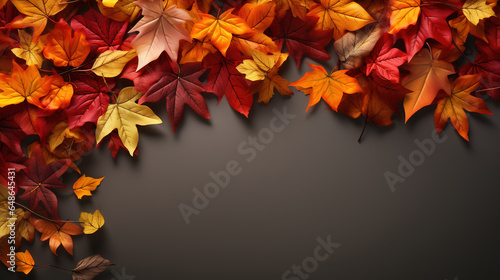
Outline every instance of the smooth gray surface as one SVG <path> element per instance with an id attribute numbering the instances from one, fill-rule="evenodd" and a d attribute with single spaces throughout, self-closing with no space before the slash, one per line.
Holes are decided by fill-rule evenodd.
<path id="1" fill-rule="evenodd" d="M 313 254 L 318 237 L 325 238 L 329 235 L 340 247 L 310 275 L 309 279 L 382 279 L 387 280 L 456 279 L 499 279 L 500 245 L 500 190 L 498 180 L 500 161 L 500 120 L 499 107 L 491 100 L 487 101 L 495 116 L 471 116 L 470 143 L 465 143 L 449 124 L 443 133 L 448 137 L 404 183 L 396 185 L 396 191 L 392 193 L 383 175 L 385 171 L 397 172 L 399 154 L 406 158 L 416 147 L 413 140 L 429 138 L 434 127 L 432 109 L 419 113 L 405 126 L 400 118 L 388 129 L 369 125 L 361 145 L 357 140 L 363 125 L 363 120 L 355 120 L 327 110 L 324 103 L 304 114 L 309 99 L 300 91 L 291 98 L 276 96 L 267 107 L 261 104 L 254 105 L 248 120 L 232 110 L 224 99 L 218 106 L 216 98 L 207 98 L 212 120 L 204 121 L 188 108 L 176 135 L 171 132 L 163 102 L 152 107 L 166 123 L 140 129 L 140 156 L 132 158 L 122 151 L 115 162 L 106 148 L 101 147 L 85 158 L 79 168 L 90 177 L 107 176 L 92 198 L 77 202 L 73 194 L 60 199 L 62 218 L 78 218 L 79 212 L 100 209 L 106 220 L 106 226 L 94 235 L 75 238 L 75 258 L 60 249 L 58 258 L 50 252 L 47 242 L 36 241 L 30 248 L 38 264 L 53 263 L 70 268 L 80 259 L 99 252 L 137 280 L 163 279 L 192 280 L 196 279 L 279 280 L 284 272 Z M 194 188 L 202 189 L 211 179 L 208 172 L 222 170 L 231 159 L 241 163 L 242 173 L 231 178 L 230 185 L 221 191 L 199 215 L 191 217 L 191 224 L 186 225 L 178 209 L 180 203 L 191 203 Z M 274 108 L 281 110 L 285 107 L 297 117 L 264 148 L 251 163 L 236 150 L 239 144 L 269 125 Z M 71 279 L 70 273 L 49 268 L 38 268 L 34 273 L 35 279 Z M 297 80 L 299 73 L 290 58 L 284 67 L 284 77 L 291 81 Z M 111 280 L 114 276 L 110 270 L 97 278 Z M 64 176 L 67 183 L 72 185 L 77 175 Z M 300 73 L 311 70 L 304 62 Z M 1 280 L 7 274 L 2 269 Z"/>

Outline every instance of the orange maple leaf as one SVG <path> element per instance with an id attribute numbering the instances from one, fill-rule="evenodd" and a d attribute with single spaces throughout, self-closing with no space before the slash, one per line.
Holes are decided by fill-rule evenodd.
<path id="1" fill-rule="evenodd" d="M 34 65 L 28 66 L 25 71 L 13 60 L 13 70 L 11 76 L 0 73 L 0 89 L 4 91 L 0 93 L 0 107 L 4 107 L 10 105 L 18 104 L 26 100 L 28 102 L 41 108 L 43 107 L 41 103 L 40 99 L 48 94 L 51 88 L 52 80 L 52 76 L 45 76 L 42 78 L 36 66 Z"/>
<path id="2" fill-rule="evenodd" d="M 466 75 L 458 78 L 452 83 L 451 95 L 442 95 L 437 104 L 434 114 L 436 128 L 437 132 L 441 132 L 446 125 L 449 119 L 459 134 L 469 142 L 468 132 L 469 124 L 467 116 L 464 110 L 484 114 L 493 115 L 491 111 L 488 108 L 484 100 L 480 98 L 472 96 L 471 93 L 477 89 L 481 82 L 481 75 L 475 74 L 477 75 Z"/>
<path id="3" fill-rule="evenodd" d="M 230 9 L 217 17 L 217 18 L 209 14 L 201 13 L 202 19 L 196 22 L 191 31 L 191 37 L 202 41 L 206 38 L 210 38 L 213 45 L 225 56 L 231 42 L 232 36 L 234 34 L 241 35 L 250 33 L 254 33 L 254 32 L 243 19 L 231 13 L 234 9 Z"/>
<path id="4" fill-rule="evenodd" d="M 310 98 L 309 104 L 306 110 L 318 103 L 323 98 L 333 110 L 337 111 L 339 103 L 340 103 L 344 93 L 349 94 L 357 93 L 358 92 L 363 92 L 356 79 L 346 74 L 347 70 L 342 70 L 334 71 L 335 69 L 329 74 L 326 71 L 322 66 L 315 65 L 308 63 L 313 70 L 306 73 L 302 78 L 295 82 L 290 84 L 290 86 L 294 86 L 299 90 L 303 91 L 306 95 L 309 94 Z"/>
<path id="5" fill-rule="evenodd" d="M 54 28 L 48 36 L 48 42 L 44 49 L 43 53 L 46 58 L 53 60 L 55 66 L 62 67 L 71 66 L 76 67 L 82 64 L 85 60 L 90 51 L 90 46 L 86 40 L 86 36 L 84 30 L 75 30 L 73 35 L 70 26 L 62 19 L 57 23 L 56 23 Z"/>
<path id="6" fill-rule="evenodd" d="M 82 228 L 75 224 L 70 222 L 61 221 L 60 223 L 57 223 L 41 219 L 38 219 L 31 217 L 30 221 L 37 231 L 43 234 L 39 240 L 44 241 L 49 240 L 49 246 L 52 252 L 57 256 L 57 250 L 60 245 L 64 247 L 67 252 L 73 255 L 73 241 L 71 236 L 83 234 Z"/>

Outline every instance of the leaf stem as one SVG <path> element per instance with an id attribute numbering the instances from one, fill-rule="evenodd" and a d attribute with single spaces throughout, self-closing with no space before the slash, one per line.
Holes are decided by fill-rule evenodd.
<path id="1" fill-rule="evenodd" d="M 358 143 L 360 143 L 364 134 L 366 128 L 367 126 L 368 120 L 365 116 L 365 120 L 363 128 L 361 133 L 358 139 Z"/>
<path id="2" fill-rule="evenodd" d="M 44 216 L 40 214 L 35 212 L 27 207 L 17 202 L 15 202 L 16 205 L 21 207 L 22 208 L 39 217 L 45 220 L 56 223 L 82 223 L 79 221 L 72 221 L 68 220 L 68 221 L 61 220 L 57 221 Z"/>

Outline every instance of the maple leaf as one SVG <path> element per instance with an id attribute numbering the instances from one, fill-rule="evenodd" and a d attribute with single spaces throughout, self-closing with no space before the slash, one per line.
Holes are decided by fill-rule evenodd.
<path id="1" fill-rule="evenodd" d="M 339 107 L 339 111 L 353 118 L 357 118 L 362 115 L 368 121 L 378 126 L 385 126 L 390 125 L 394 122 L 391 119 L 395 112 L 399 114 L 398 104 L 404 97 L 410 91 L 401 86 L 399 83 L 394 83 L 388 80 L 384 80 L 375 76 L 375 77 L 360 75 L 357 79 L 360 86 L 363 92 L 344 95 Z"/>
<path id="2" fill-rule="evenodd" d="M 179 45 L 180 40 L 192 41 L 188 32 L 182 24 L 192 19 L 187 12 L 178 8 L 174 5 L 164 9 L 163 0 L 139 0 L 134 3 L 142 8 L 143 17 L 129 32 L 139 32 L 132 42 L 132 46 L 136 49 L 138 56 L 138 70 L 142 68 L 147 64 L 159 58 L 162 52 L 166 52 L 173 62 L 177 61 Z"/>
<path id="3" fill-rule="evenodd" d="M 366 65 L 366 74 L 368 75 L 372 73 L 377 76 L 383 79 L 391 81 L 395 83 L 399 83 L 400 75 L 398 67 L 407 61 L 407 54 L 396 48 L 393 48 L 394 44 L 394 37 L 389 34 L 384 34 L 374 47 L 369 56 L 365 59 Z"/>
<path id="4" fill-rule="evenodd" d="M 83 15 L 77 15 L 71 19 L 71 25 L 73 29 L 80 29 L 84 31 L 86 35 L 86 39 L 92 50 L 100 53 L 109 50 L 116 50 L 120 48 L 124 40 L 124 36 L 126 35 L 128 27 L 128 22 L 119 22 L 105 17 L 93 9 L 91 9 Z"/>
<path id="5" fill-rule="evenodd" d="M 336 40 L 343 36 L 348 31 L 355 31 L 375 21 L 363 8 L 363 7 L 351 0 L 321 0 L 320 4 L 315 4 L 311 9 L 307 15 L 310 16 L 316 16 L 320 18 L 316 23 L 317 27 L 323 30 L 328 30 L 333 29 L 333 38 Z"/>
<path id="6" fill-rule="evenodd" d="M 249 92 L 249 86 L 243 75 L 236 68 L 242 61 L 241 53 L 233 48 L 230 48 L 227 52 L 225 57 L 219 52 L 208 55 L 203 62 L 203 66 L 210 69 L 210 71 L 207 79 L 206 90 L 215 93 L 218 97 L 220 102 L 225 95 L 227 100 L 233 109 L 248 117 L 249 111 L 253 103 L 253 96 Z"/>
<path id="7" fill-rule="evenodd" d="M 217 18 L 209 14 L 201 13 L 201 19 L 194 24 L 191 33 L 191 37 L 202 41 L 206 38 L 209 38 L 213 45 L 225 56 L 231 42 L 233 34 L 239 35 L 255 33 L 254 32 L 243 19 L 233 14 L 232 13 L 233 9 L 229 9 L 219 16 Z"/>
<path id="8" fill-rule="evenodd" d="M 355 32 L 349 32 L 334 42 L 334 48 L 339 57 L 340 61 L 342 62 L 345 69 L 352 69 L 361 66 L 364 62 L 364 58 L 369 55 L 372 50 L 379 39 L 383 32 L 377 23 L 373 23 Z"/>
<path id="9" fill-rule="evenodd" d="M 421 0 L 389 0 L 391 8 L 390 17 L 390 29 L 388 32 L 391 34 L 395 34 L 402 30 L 407 28 L 411 25 L 415 25 L 417 23 L 420 12 Z"/>
<path id="10" fill-rule="evenodd" d="M 42 235 L 40 241 L 44 241 L 49 240 L 49 246 L 52 252 L 57 256 L 57 250 L 61 244 L 67 252 L 71 255 L 73 255 L 73 241 L 71 236 L 79 235 L 83 233 L 82 228 L 75 224 L 70 222 L 53 222 L 41 219 L 37 219 L 32 216 L 30 220 L 33 225 L 37 231 L 39 231 Z"/>
<path id="11" fill-rule="evenodd" d="M 15 255 L 15 260 L 18 272 L 22 272 L 28 275 L 31 271 L 35 265 L 35 262 L 32 257 L 28 250 L 27 249 L 24 253 L 22 252 L 17 252 Z"/>
<path id="12" fill-rule="evenodd" d="M 105 221 L 102 215 L 99 210 L 96 210 L 93 214 L 85 212 L 81 212 L 79 220 L 81 224 L 83 227 L 83 232 L 86 234 L 92 234 L 94 233 L 104 225 Z"/>
<path id="13" fill-rule="evenodd" d="M 34 229 L 28 220 L 30 213 L 20 208 L 16 208 L 12 212 L 13 201 L 8 198 L 16 193 L 18 189 L 10 190 L 3 185 L 0 185 L 0 239 L 11 234 L 11 230 L 15 229 L 15 237 L 16 245 L 20 245 L 22 238 L 23 238 L 30 242 L 32 242 L 34 238 Z M 16 221 L 14 223 L 15 227 L 10 226 L 12 221 Z"/>
<path id="14" fill-rule="evenodd" d="M 6 145 L 12 153 L 19 155 L 23 154 L 21 147 L 21 141 L 25 138 L 26 134 L 16 121 L 15 116 L 18 112 L 17 109 L 18 105 L 3 108 L 0 112 L 0 142 Z M 0 174 L 0 184 L 7 185 L 6 181 L 2 181 L 6 174 Z M 5 163 L 7 161 L 0 161 Z"/>
<path id="15" fill-rule="evenodd" d="M 104 177 L 97 179 L 83 175 L 74 183 L 73 188 L 73 190 L 78 199 L 80 199 L 84 196 L 90 196 L 92 195 L 91 191 L 94 191 L 104 178 Z"/>
<path id="16" fill-rule="evenodd" d="M 444 95 L 438 99 L 436 108 L 434 114 L 435 123 L 437 132 L 440 133 L 446 125 L 449 120 L 462 137 L 468 141 L 469 141 L 468 135 L 469 123 L 464 110 L 484 114 L 493 115 L 487 106 L 484 100 L 480 98 L 472 96 L 471 93 L 476 90 L 480 84 L 481 76 L 476 74 L 477 75 L 467 75 L 459 77 L 452 83 L 451 95 Z"/>
<path id="17" fill-rule="evenodd" d="M 26 100 L 28 102 L 38 107 L 42 107 L 40 99 L 48 94 L 50 90 L 52 81 L 52 77 L 46 76 L 42 78 L 36 66 L 32 65 L 23 70 L 17 63 L 13 62 L 13 71 L 11 76 L 0 73 L 0 89 L 4 90 L 0 94 L 0 107 L 4 107 L 8 105 L 18 104 Z"/>
<path id="18" fill-rule="evenodd" d="M 401 31 L 401 35 L 405 42 L 405 45 L 409 62 L 417 52 L 419 52 L 424 45 L 427 39 L 431 38 L 437 41 L 445 47 L 452 45 L 452 36 L 450 28 L 446 20 L 446 18 L 456 11 L 456 8 L 439 2 L 435 3 L 432 2 L 428 3 L 423 3 L 420 8 L 421 10 L 420 15 L 416 24 L 409 27 L 405 30 Z"/>
<path id="19" fill-rule="evenodd" d="M 494 59 L 483 54 L 478 54 L 475 59 L 474 63 L 466 63 L 460 70 L 460 76 L 467 75 L 476 74 L 480 74 L 483 78 L 481 82 L 483 88 L 481 91 L 486 93 L 494 99 L 496 100 L 500 100 L 500 89 L 498 86 L 500 83 L 500 60 Z"/>
<path id="20" fill-rule="evenodd" d="M 32 35 L 23 30 L 18 30 L 20 41 L 20 48 L 14 48 L 11 50 L 13 54 L 19 58 L 24 59 L 28 66 L 34 65 L 40 68 L 42 65 L 43 59 L 42 55 L 43 47 L 42 41 L 38 40 L 35 42 L 32 41 Z"/>
<path id="21" fill-rule="evenodd" d="M 33 36 L 32 40 L 36 42 L 44 30 L 47 24 L 48 17 L 55 15 L 64 9 L 67 5 L 66 1 L 62 0 L 12 0 L 10 1 L 14 4 L 18 11 L 25 15 L 24 19 L 19 19 L 9 23 L 4 27 L 11 28 L 20 28 L 33 27 L 34 29 Z"/>
<path id="22" fill-rule="evenodd" d="M 109 91 L 102 77 L 98 77 L 94 75 L 77 74 L 73 74 L 73 83 L 75 86 L 75 91 L 69 107 L 66 110 L 68 118 L 68 124 L 71 129 L 82 126 L 88 122 L 96 124 L 98 118 L 105 113 L 110 100 L 107 94 Z M 109 87 L 113 88 L 116 83 L 112 80 L 107 81 Z"/>
<path id="23" fill-rule="evenodd" d="M 454 68 L 450 63 L 436 59 L 439 57 L 439 51 L 435 53 L 431 53 L 428 49 L 423 49 L 407 64 L 402 67 L 410 71 L 410 75 L 404 79 L 403 84 L 404 87 L 412 91 L 412 93 L 407 94 L 404 100 L 404 107 L 407 122 L 409 118 L 419 110 L 425 106 L 430 105 L 440 90 L 444 90 L 447 94 L 451 94 L 451 88 L 447 76 L 455 73 Z"/>
<path id="24" fill-rule="evenodd" d="M 54 188 L 63 188 L 67 186 L 57 179 L 67 170 L 71 163 L 71 160 L 66 159 L 55 161 L 49 164 L 46 164 L 41 150 L 39 146 L 35 146 L 31 154 L 31 156 L 26 162 L 27 168 L 21 171 L 16 184 L 25 191 L 19 198 L 25 200 L 30 200 L 30 209 L 36 209 L 40 203 L 42 204 L 52 217 L 58 217 L 58 207 L 57 198 L 54 193 L 49 189 Z"/>
<path id="25" fill-rule="evenodd" d="M 152 66 L 151 70 L 138 78 L 133 82 L 142 84 L 143 88 L 146 85 L 150 85 L 139 101 L 140 104 L 147 102 L 157 102 L 165 97 L 166 101 L 167 113 L 174 132 L 181 120 L 183 115 L 185 105 L 189 106 L 198 114 L 206 119 L 210 118 L 206 102 L 201 93 L 207 91 L 204 85 L 198 78 L 206 71 L 200 63 L 188 63 L 181 65 L 179 71 L 173 72 L 168 63 L 160 63 L 160 66 Z"/>
<path id="26" fill-rule="evenodd" d="M 136 50 L 132 49 L 127 51 L 115 50 L 109 50 L 105 51 L 98 56 L 93 65 L 91 69 L 96 75 L 106 78 L 110 78 L 118 76 L 123 70 L 126 64 L 132 59 L 137 56 Z"/>
<path id="27" fill-rule="evenodd" d="M 56 66 L 61 67 L 71 66 L 74 67 L 80 66 L 85 60 L 90 51 L 90 47 L 86 39 L 85 31 L 79 30 L 75 30 L 73 33 L 70 26 L 62 19 L 57 23 L 56 23 L 48 38 L 48 42 L 45 47 L 43 53 L 45 57 L 52 60 Z"/>
<path id="28" fill-rule="evenodd" d="M 103 5 L 102 0 L 97 0 L 98 7 L 100 11 L 104 16 L 119 22 L 127 21 L 131 22 L 135 20 L 138 16 L 140 11 L 141 11 L 139 7 L 135 5 L 134 0 L 118 0 L 113 7 L 107 7 Z"/>
<path id="29" fill-rule="evenodd" d="M 244 60 L 237 68 L 237 70 L 245 75 L 246 79 L 253 81 L 250 91 L 252 93 L 259 92 L 259 102 L 268 103 L 274 94 L 275 87 L 282 95 L 293 95 L 293 92 L 288 87 L 289 82 L 281 77 L 278 73 L 279 68 L 288 57 L 287 53 L 283 54 L 279 52 L 269 56 L 257 51 L 252 54 L 252 60 Z"/>
<path id="30" fill-rule="evenodd" d="M 57 75 L 51 76 L 52 80 L 51 88 L 48 94 L 41 99 L 41 106 L 45 111 L 54 111 L 60 109 L 65 109 L 69 106 L 74 92 L 73 87 L 70 83 L 65 82 L 61 76 Z"/>
<path id="31" fill-rule="evenodd" d="M 311 8 L 312 3 L 314 3 L 313 1 L 305 0 L 273 0 L 276 4 L 276 9 L 278 12 L 277 14 L 279 18 L 283 18 L 288 11 L 294 16 L 292 17 L 298 17 L 302 19 L 304 19 L 307 15 L 308 10 Z"/>
<path id="32" fill-rule="evenodd" d="M 487 22 L 482 22 L 484 30 L 483 35 L 483 41 L 476 40 L 476 45 L 477 49 L 482 55 L 487 56 L 493 59 L 500 59 L 500 19 L 494 18 L 496 19 L 485 21 Z"/>
<path id="33" fill-rule="evenodd" d="M 134 87 L 128 87 L 121 90 L 116 101 L 116 104 L 109 104 L 106 113 L 99 118 L 97 122 L 96 135 L 97 144 L 107 135 L 117 128 L 121 140 L 129 151 L 131 156 L 133 156 L 133 152 L 137 146 L 139 137 L 136 125 L 149 125 L 162 123 L 161 119 L 157 117 L 151 109 L 144 105 L 138 105 L 135 101 L 140 98 L 142 94 L 134 89 Z"/>
<path id="34" fill-rule="evenodd" d="M 332 57 L 323 49 L 331 40 L 331 31 L 317 30 L 314 27 L 319 18 L 305 17 L 304 20 L 297 17 L 293 17 L 289 11 L 282 19 L 275 18 L 272 24 L 267 31 L 268 35 L 274 40 L 277 46 L 278 50 L 282 50 L 285 44 L 289 54 L 295 59 L 297 67 L 300 67 L 301 61 L 304 56 L 320 60 L 328 60 Z"/>
<path id="35" fill-rule="evenodd" d="M 464 15 L 472 24 L 477 25 L 481 19 L 484 19 L 492 16 L 496 16 L 491 6 L 487 5 L 486 0 L 467 0 L 464 4 L 462 8 L 462 11 Z"/>
<path id="36" fill-rule="evenodd" d="M 344 93 L 349 94 L 357 93 L 358 92 L 363 92 L 356 79 L 347 75 L 348 70 L 341 70 L 335 71 L 333 70 L 329 75 L 323 67 L 308 63 L 313 70 L 306 73 L 302 78 L 295 82 L 290 84 L 290 86 L 294 86 L 299 90 L 303 91 L 306 95 L 309 94 L 310 98 L 309 104 L 306 110 L 318 103 L 322 97 L 332 109 L 336 111 L 340 103 Z"/>
<path id="37" fill-rule="evenodd" d="M 73 270 L 73 280 L 91 280 L 104 271 L 108 268 L 114 265 L 108 260 L 99 255 L 94 255 L 81 260 Z"/>

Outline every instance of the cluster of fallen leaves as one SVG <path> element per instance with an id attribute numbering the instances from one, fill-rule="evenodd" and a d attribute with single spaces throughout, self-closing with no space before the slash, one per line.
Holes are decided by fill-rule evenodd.
<path id="1" fill-rule="evenodd" d="M 106 141 L 114 158 L 121 148 L 136 155 L 139 137 L 137 127 L 162 123 L 161 119 L 145 104 L 165 100 L 167 113 L 174 132 L 182 120 L 185 104 L 205 119 L 210 117 L 204 94 L 215 94 L 220 101 L 224 97 L 234 110 L 248 117 L 256 94 L 259 101 L 267 105 L 275 94 L 292 95 L 292 86 L 310 96 L 307 110 L 323 99 L 332 110 L 382 126 L 391 125 L 402 103 L 406 121 L 423 108 L 434 105 L 435 126 L 440 133 L 449 120 L 461 136 L 468 140 L 468 119 L 465 111 L 491 115 L 484 98 L 500 99 L 500 10 L 495 0 L 356 0 L 137 0 L 0 0 L 0 169 L 15 168 L 18 173 L 16 183 L 23 191 L 17 198 L 30 204 L 17 207 L 16 247 L 24 239 L 32 243 L 35 231 L 41 232 L 41 241 L 49 240 L 49 248 L 55 253 L 60 244 L 71 255 L 73 250 L 72 236 L 93 233 L 105 223 L 100 212 L 82 214 L 78 223 L 59 218 L 58 199 L 53 190 L 63 190 L 67 185 L 58 179 L 70 168 L 80 172 L 76 164 L 84 154 Z M 309 63 L 311 70 L 292 84 L 280 75 L 289 56 L 299 68 L 303 59 L 329 60 L 336 55 L 340 58 L 338 65 L 334 70 Z M 84 175 L 73 186 L 78 199 L 94 190 L 101 181 Z M 0 252 L 7 249 L 4 245 L 9 230 L 4 224 L 0 224 Z M 8 215 L 6 199 L 0 201 L 0 222 Z M 29 253 L 18 253 L 23 263 L 33 263 Z M 1 172 L 0 185 L 8 185 L 7 175 Z M 5 253 L 0 258 L 5 264 Z M 29 272 L 26 266 L 20 271 Z"/>

